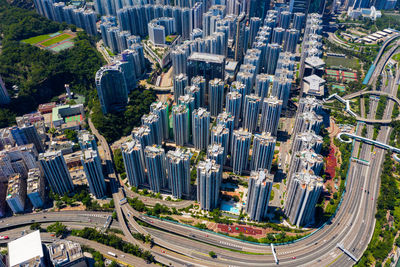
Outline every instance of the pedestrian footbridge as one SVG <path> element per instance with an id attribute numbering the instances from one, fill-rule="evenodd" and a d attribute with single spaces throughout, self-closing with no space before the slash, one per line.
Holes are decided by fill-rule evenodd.
<path id="1" fill-rule="evenodd" d="M 350 138 L 358 141 L 362 141 L 368 144 L 374 145 L 383 149 L 389 150 L 396 154 L 394 154 L 393 158 L 394 157 L 396 161 L 400 162 L 400 158 L 396 155 L 399 154 L 400 154 L 400 149 L 389 145 L 382 142 L 371 139 L 353 134 L 344 132 L 342 132 L 338 134 L 337 137 L 341 142 L 350 143 L 353 141 L 351 140 L 345 140 L 341 137 L 344 136 L 346 136 Z"/>

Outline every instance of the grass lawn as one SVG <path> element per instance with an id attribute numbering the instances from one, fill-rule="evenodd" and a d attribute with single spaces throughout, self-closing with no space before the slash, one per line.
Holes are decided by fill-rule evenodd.
<path id="1" fill-rule="evenodd" d="M 398 62 L 400 62 L 400 54 L 397 54 L 393 56 L 393 59 Z"/>
<path id="2" fill-rule="evenodd" d="M 342 66 L 346 68 L 356 69 L 358 65 L 358 61 L 356 59 L 352 59 L 336 57 L 328 57 L 327 56 L 326 61 L 327 66 L 335 66 L 337 67 Z"/>
<path id="3" fill-rule="evenodd" d="M 168 35 L 169 36 L 166 36 L 165 40 L 167 41 L 165 42 L 172 43 L 177 36 L 178 35 Z"/>
<path id="4" fill-rule="evenodd" d="M 72 38 L 71 37 L 70 35 L 66 34 L 62 34 L 60 35 L 42 43 L 40 44 L 43 45 L 45 47 L 47 47 L 62 41 L 68 39 Z"/>
<path id="5" fill-rule="evenodd" d="M 106 47 L 105 48 L 107 52 L 110 56 L 115 56 L 115 55 L 111 50 Z"/>
<path id="6" fill-rule="evenodd" d="M 22 42 L 27 43 L 33 45 L 37 43 L 45 40 L 49 38 L 50 38 L 50 34 L 44 34 L 46 35 L 41 35 L 33 37 L 23 40 L 22 41 Z"/>

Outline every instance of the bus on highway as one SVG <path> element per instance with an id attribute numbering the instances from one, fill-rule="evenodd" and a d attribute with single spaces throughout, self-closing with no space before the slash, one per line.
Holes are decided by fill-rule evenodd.
<path id="1" fill-rule="evenodd" d="M 108 255 L 112 256 L 116 258 L 118 256 L 114 253 L 109 251 L 108 254 Z"/>
<path id="2" fill-rule="evenodd" d="M 126 203 L 127 203 L 127 199 L 126 198 L 122 198 L 120 201 L 120 205 L 122 205 Z"/>

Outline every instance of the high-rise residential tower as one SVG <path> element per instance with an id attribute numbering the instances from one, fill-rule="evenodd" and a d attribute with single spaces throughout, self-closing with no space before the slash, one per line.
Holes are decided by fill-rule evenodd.
<path id="1" fill-rule="evenodd" d="M 151 112 L 159 116 L 161 120 L 162 130 L 163 134 L 163 138 L 164 140 L 168 140 L 169 138 L 169 107 L 167 103 L 164 103 L 160 101 L 159 101 L 151 104 L 150 108 Z"/>
<path id="2" fill-rule="evenodd" d="M 9 103 L 10 102 L 10 98 L 4 83 L 0 75 L 0 105 L 4 105 Z"/>
<path id="3" fill-rule="evenodd" d="M 158 193 L 161 189 L 165 188 L 169 188 L 168 180 L 166 174 L 166 170 L 165 153 L 164 149 L 159 146 L 147 146 L 144 151 L 147 174 L 150 188 L 153 192 Z"/>
<path id="4" fill-rule="evenodd" d="M 238 128 L 239 124 L 239 121 L 241 117 L 241 112 L 242 96 L 241 94 L 235 91 L 233 92 L 231 92 L 227 93 L 226 98 L 226 112 L 229 112 L 234 118 L 234 128 Z"/>
<path id="5" fill-rule="evenodd" d="M 168 179 L 172 194 L 176 198 L 182 198 L 183 195 L 189 196 L 190 192 L 190 154 L 180 149 L 173 151 L 168 151 L 166 158 L 168 175 Z"/>
<path id="6" fill-rule="evenodd" d="M 180 74 L 175 76 L 174 79 L 174 85 L 173 83 L 174 91 L 174 99 L 175 103 L 179 103 L 178 102 L 179 97 L 184 95 L 185 93 L 185 87 L 188 86 L 188 78 L 185 74 L 181 73 Z"/>
<path id="7" fill-rule="evenodd" d="M 173 107 L 172 111 L 173 123 L 173 127 L 174 139 L 177 146 L 183 146 L 189 142 L 190 127 L 189 110 L 185 105 L 178 105 Z"/>
<path id="8" fill-rule="evenodd" d="M 261 221 L 266 217 L 268 210 L 268 206 L 271 192 L 273 183 L 273 176 L 266 170 L 261 169 L 259 170 L 251 172 L 249 180 L 247 197 L 246 212 L 249 216 L 251 220 L 257 221 Z"/>
<path id="9" fill-rule="evenodd" d="M 106 185 L 103 173 L 100 156 L 98 154 L 97 150 L 91 149 L 93 148 L 89 148 L 84 150 L 81 158 L 82 165 L 84 169 L 89 185 L 90 192 L 97 198 L 103 198 L 106 194 Z"/>
<path id="10" fill-rule="evenodd" d="M 222 166 L 218 165 L 215 161 L 210 159 L 206 159 L 205 161 L 200 161 L 197 167 L 197 200 L 200 204 L 200 208 L 203 210 L 210 211 L 218 207 L 219 197 L 220 186 L 222 178 Z"/>
<path id="11" fill-rule="evenodd" d="M 52 190 L 59 195 L 63 195 L 67 193 L 73 189 L 73 184 L 65 161 L 61 150 L 57 151 L 48 151 L 44 153 L 39 154 L 39 161 L 45 176 Z"/>
<path id="12" fill-rule="evenodd" d="M 223 108 L 224 98 L 224 84 L 223 80 L 217 78 L 209 81 L 209 86 L 208 103 L 210 108 L 209 108 L 211 116 L 215 117 L 221 112 Z"/>
<path id="13" fill-rule="evenodd" d="M 301 171 L 292 175 L 291 180 L 290 187 L 288 188 L 284 211 L 286 215 L 289 219 L 292 224 L 298 226 L 305 226 L 313 222 L 314 213 L 317 202 L 323 187 L 323 179 L 313 174 L 312 171 L 306 170 Z"/>
<path id="14" fill-rule="evenodd" d="M 276 138 L 272 136 L 268 133 L 263 132 L 262 134 L 255 134 L 254 137 L 253 142 L 252 155 L 250 165 L 250 169 L 253 170 L 265 169 L 270 171 L 274 155 L 274 151 L 276 142 Z"/>
<path id="15" fill-rule="evenodd" d="M 268 132 L 275 136 L 277 135 L 278 126 L 282 108 L 282 100 L 280 100 L 275 97 L 267 97 L 269 98 L 264 98 L 262 105 L 261 119 L 260 126 L 260 131 L 263 132 Z"/>
<path id="16" fill-rule="evenodd" d="M 233 133 L 232 150 L 231 165 L 234 173 L 240 175 L 245 170 L 247 170 L 249 158 L 250 143 L 251 143 L 252 134 L 242 129 L 238 129 L 240 130 L 235 130 Z"/>
<path id="17" fill-rule="evenodd" d="M 124 75 L 121 68 L 113 65 L 109 65 L 101 68 L 96 74 L 95 81 L 96 79 L 96 86 L 100 102 L 101 107 L 104 114 L 123 110 L 127 104 L 128 98 L 128 91 Z"/>
<path id="18" fill-rule="evenodd" d="M 123 143 L 121 146 L 121 150 L 125 168 L 128 180 L 130 186 L 138 187 L 142 185 L 147 184 L 147 180 L 145 174 L 145 164 L 143 155 L 144 149 L 140 143 L 140 141 L 136 139 L 132 141 Z"/>
<path id="19" fill-rule="evenodd" d="M 192 128 L 193 138 L 193 144 L 196 149 L 202 150 L 206 150 L 208 146 L 210 137 L 210 113 L 204 108 L 199 108 L 194 111 L 192 115 L 192 122 L 193 130 Z"/>
<path id="20" fill-rule="evenodd" d="M 256 131 L 258 124 L 259 111 L 260 111 L 261 98 L 258 96 L 254 94 L 249 94 L 251 95 L 246 95 L 245 100 L 244 110 L 243 121 L 243 128 L 248 131 L 252 133 Z"/>

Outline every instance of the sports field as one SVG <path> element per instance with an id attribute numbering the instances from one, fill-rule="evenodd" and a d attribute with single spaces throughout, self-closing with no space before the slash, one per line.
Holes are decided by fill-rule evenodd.
<path id="1" fill-rule="evenodd" d="M 63 33 L 63 34 L 57 36 L 53 38 L 51 38 L 41 43 L 40 44 L 46 47 L 60 42 L 67 39 L 71 39 L 71 35 Z"/>
<path id="2" fill-rule="evenodd" d="M 73 46 L 73 40 L 76 36 L 76 34 L 71 32 L 55 32 L 57 33 L 48 34 L 32 37 L 28 39 L 22 40 L 22 42 L 30 44 L 40 48 L 50 50 L 54 52 L 58 52 L 69 48 Z"/>
<path id="3" fill-rule="evenodd" d="M 356 69 L 358 66 L 359 65 L 357 60 L 355 59 L 344 58 L 336 57 L 332 57 L 328 56 L 325 61 L 327 66 L 330 67 L 340 67 L 352 69 Z"/>
<path id="4" fill-rule="evenodd" d="M 52 37 L 56 36 L 54 32 L 53 34 L 49 34 L 41 35 L 33 37 L 23 40 L 22 41 L 22 42 L 34 45 L 37 43 L 42 42 Z M 57 32 L 57 35 L 62 34 L 62 32 Z"/>
<path id="5" fill-rule="evenodd" d="M 68 122 L 76 121 L 80 121 L 79 122 L 83 120 L 83 119 L 82 115 L 73 115 L 75 116 L 66 117 L 65 120 L 66 124 Z"/>

